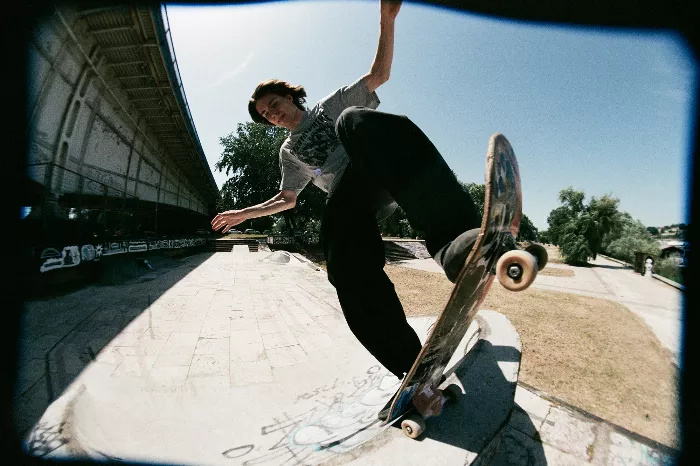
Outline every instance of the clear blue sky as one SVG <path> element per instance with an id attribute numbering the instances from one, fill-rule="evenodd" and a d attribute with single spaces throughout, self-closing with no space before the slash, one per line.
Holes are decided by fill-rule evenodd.
<path id="1" fill-rule="evenodd" d="M 585 191 L 586 198 L 610 194 L 620 199 L 620 208 L 650 227 L 688 221 L 687 204 L 690 162 L 691 120 L 698 69 L 683 41 L 673 34 L 543 25 L 490 18 L 416 3 L 404 3 L 396 21 L 395 50 L 391 79 L 377 90 L 383 111 L 407 115 L 424 130 L 462 181 L 484 183 L 484 159 L 490 134 L 501 131 L 510 141 L 519 160 L 523 189 L 523 210 L 539 229 L 546 229 L 548 212 L 559 206 L 558 191 L 569 186 Z M 223 6 L 167 6 L 176 57 L 196 129 L 219 188 L 227 177 L 213 168 L 223 150 L 218 138 L 233 132 L 239 122 L 250 121 L 246 104 L 255 86 L 264 79 L 277 78 L 306 86 L 309 105 L 370 70 L 378 39 L 379 1 L 312 1 Z"/>

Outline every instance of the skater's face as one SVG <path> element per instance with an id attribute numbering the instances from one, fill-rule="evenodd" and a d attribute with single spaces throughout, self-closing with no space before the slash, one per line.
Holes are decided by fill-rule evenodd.
<path id="1" fill-rule="evenodd" d="M 303 116 L 303 112 L 299 108 L 294 105 L 291 95 L 282 96 L 270 93 L 261 97 L 256 101 L 255 106 L 258 113 L 275 126 L 280 126 L 292 130 L 300 123 Z"/>

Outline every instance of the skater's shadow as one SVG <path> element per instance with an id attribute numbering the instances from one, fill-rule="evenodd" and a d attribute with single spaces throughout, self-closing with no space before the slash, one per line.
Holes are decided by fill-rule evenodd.
<path id="1" fill-rule="evenodd" d="M 427 428 L 425 434 L 417 440 L 432 439 L 477 454 L 481 461 L 493 458 L 499 464 L 512 464 L 512 460 L 518 457 L 518 464 L 539 465 L 547 464 L 541 442 L 534 439 L 538 435 L 535 426 L 525 412 L 515 404 L 514 398 L 517 381 L 508 380 L 505 374 L 513 372 L 513 365 L 520 364 L 521 355 L 517 348 L 510 346 L 495 346 L 486 339 L 480 339 L 470 351 L 447 374 L 449 380 L 452 373 L 459 379 L 464 391 L 455 405 L 448 405 L 440 416 L 429 418 L 426 422 Z M 511 418 L 517 416 L 517 422 L 511 422 Z"/>

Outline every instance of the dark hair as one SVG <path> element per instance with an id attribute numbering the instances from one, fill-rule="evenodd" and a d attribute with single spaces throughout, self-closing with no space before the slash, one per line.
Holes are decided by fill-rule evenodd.
<path id="1" fill-rule="evenodd" d="M 269 121 L 262 116 L 257 110 L 255 106 L 258 99 L 268 94 L 275 94 L 284 97 L 290 95 L 295 106 L 303 111 L 307 110 L 304 106 L 306 96 L 306 92 L 302 85 L 294 86 L 288 82 L 275 79 L 262 82 L 257 86 L 250 99 L 248 105 L 249 113 L 254 122 L 269 125 L 273 125 Z"/>

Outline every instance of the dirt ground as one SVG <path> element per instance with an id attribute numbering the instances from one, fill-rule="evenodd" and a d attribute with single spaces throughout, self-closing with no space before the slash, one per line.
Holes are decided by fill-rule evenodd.
<path id="1" fill-rule="evenodd" d="M 519 380 L 553 396 L 613 423 L 669 446 L 677 446 L 676 418 L 677 388 L 677 372 L 669 351 L 660 344 L 650 329 L 635 315 L 621 304 L 607 300 L 531 288 L 519 293 L 509 292 L 495 281 L 481 308 L 497 311 L 508 317 L 520 334 L 523 348 Z M 416 270 L 388 264 L 385 269 L 394 284 L 408 316 L 439 314 L 449 295 L 453 286 L 442 274 Z"/>
<path id="2" fill-rule="evenodd" d="M 546 267 L 539 271 L 538 275 L 554 276 L 563 277 L 570 277 L 574 276 L 574 271 L 569 269 L 561 268 Z"/>

